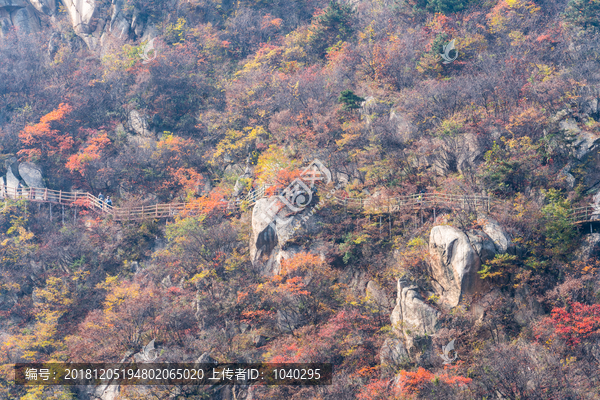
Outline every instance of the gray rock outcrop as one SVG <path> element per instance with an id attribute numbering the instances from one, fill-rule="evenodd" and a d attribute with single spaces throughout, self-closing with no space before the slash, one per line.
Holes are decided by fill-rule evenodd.
<path id="1" fill-rule="evenodd" d="M 478 274 L 482 262 L 481 257 L 488 258 L 493 255 L 494 243 L 484 232 L 470 232 L 470 236 L 452 226 L 436 226 L 431 230 L 429 245 L 430 258 L 429 262 L 434 289 L 444 302 L 451 307 L 457 306 L 464 295 L 473 295 L 483 288 L 482 282 Z M 471 238 L 474 242 L 472 245 Z"/>
<path id="2" fill-rule="evenodd" d="M 40 21 L 36 13 L 36 9 L 28 2 L 24 0 L 0 0 L 0 38 L 4 37 L 11 29 L 15 29 L 18 32 L 28 34 L 38 32 L 41 28 Z"/>
<path id="3" fill-rule="evenodd" d="M 96 0 L 63 0 L 63 3 L 69 14 L 74 31 L 78 34 L 86 34 L 88 35 L 93 33 L 95 28 L 94 19 L 97 15 L 97 4 Z"/>
<path id="4" fill-rule="evenodd" d="M 252 214 L 252 231 L 250 239 L 250 256 L 253 264 L 263 276 L 271 276 L 279 273 L 282 260 L 289 258 L 301 250 L 296 246 L 285 246 L 297 229 L 302 229 L 315 234 L 320 228 L 312 215 L 313 208 L 309 206 L 300 211 L 295 213 L 285 206 L 274 197 L 259 199 L 254 206 Z"/>
<path id="5" fill-rule="evenodd" d="M 275 219 L 267 217 L 268 208 L 271 203 L 269 198 L 263 198 L 258 200 L 254 206 L 252 216 L 252 232 L 250 240 L 250 256 L 254 266 L 260 262 L 265 264 L 261 271 L 266 275 L 271 273 L 275 273 L 271 254 L 279 242 L 278 227 L 280 231 L 286 228 L 280 224 L 279 228 Z"/>
<path id="6" fill-rule="evenodd" d="M 57 1 L 55 0 L 29 0 L 35 9 L 42 13 L 46 15 L 54 15 L 56 11 L 57 7 Z"/>
<path id="7" fill-rule="evenodd" d="M 17 8 L 25 7 L 28 4 L 26 0 L 0 0 L 0 8 L 16 7 Z"/>
<path id="8" fill-rule="evenodd" d="M 496 249 L 496 253 L 504 253 L 508 252 L 510 247 L 512 247 L 511 239 L 507 232 L 502 228 L 498 222 L 490 218 L 486 218 L 486 221 L 482 228 L 483 232 L 485 232 L 493 242 Z"/>
<path id="9" fill-rule="evenodd" d="M 385 292 L 381 286 L 374 281 L 369 281 L 366 286 L 366 296 L 367 300 L 376 307 L 379 311 L 384 312 L 388 312 L 392 310 L 392 305 Z"/>
<path id="10" fill-rule="evenodd" d="M 113 10 L 110 23 L 110 32 L 116 37 L 120 39 L 125 40 L 129 38 L 131 25 L 127 20 L 123 12 L 124 0 L 113 0 Z"/>
<path id="11" fill-rule="evenodd" d="M 147 137 L 153 135 L 149 128 L 148 122 L 146 117 L 142 115 L 138 110 L 133 110 L 129 112 L 127 127 L 138 135 Z"/>
<path id="12" fill-rule="evenodd" d="M 440 328 L 439 317 L 439 312 L 425 302 L 418 290 L 417 286 L 411 285 L 405 281 L 399 279 L 398 284 L 398 293 L 395 307 L 390 317 L 392 325 L 397 332 L 404 336 L 408 350 L 413 347 L 415 338 L 424 336 L 433 335 Z"/>
<path id="13" fill-rule="evenodd" d="M 497 248 L 494 242 L 484 231 L 476 230 L 470 230 L 466 232 L 467 236 L 471 245 L 479 257 L 481 263 L 494 258 L 494 256 L 498 253 Z"/>
<path id="14" fill-rule="evenodd" d="M 14 194 L 14 190 L 18 187 L 19 183 L 20 182 L 13 169 L 12 168 L 8 168 L 6 178 L 6 185 L 9 191 L 10 194 L 11 190 Z"/>
<path id="15" fill-rule="evenodd" d="M 582 131 L 577 134 L 576 140 L 573 144 L 574 154 L 577 159 L 581 160 L 590 153 L 598 148 L 598 144 L 600 144 L 600 136 L 593 133 L 589 132 Z"/>
<path id="16" fill-rule="evenodd" d="M 247 180 L 252 178 L 252 173 L 249 166 L 247 165 L 245 169 L 243 174 L 238 177 L 234 186 L 232 195 L 234 198 L 239 196 L 242 192 L 245 187 Z"/>
<path id="17" fill-rule="evenodd" d="M 196 363 L 199 364 L 218 364 L 218 361 L 213 358 L 207 351 L 197 358 Z"/>
<path id="18" fill-rule="evenodd" d="M 382 367 L 395 371 L 400 367 L 410 362 L 410 358 L 407 350 L 402 340 L 398 338 L 386 338 L 380 352 L 380 363 Z"/>
<path id="19" fill-rule="evenodd" d="M 40 167 L 33 163 L 29 162 L 24 162 L 19 164 L 18 169 L 20 175 L 23 180 L 28 187 L 41 188 L 45 188 L 43 180 L 43 175 Z"/>
<path id="20" fill-rule="evenodd" d="M 575 253 L 576 258 L 581 261 L 586 261 L 592 259 L 598 258 L 600 255 L 600 233 L 592 233 L 587 235 L 583 238 L 582 243 Z"/>

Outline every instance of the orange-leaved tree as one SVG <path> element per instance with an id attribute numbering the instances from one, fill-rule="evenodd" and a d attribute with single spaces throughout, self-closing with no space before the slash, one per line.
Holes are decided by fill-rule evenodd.
<path id="1" fill-rule="evenodd" d="M 289 259 L 282 260 L 280 272 L 261 284 L 257 286 L 256 292 L 262 300 L 260 308 L 277 309 L 278 313 L 279 324 L 292 333 L 298 326 L 307 322 L 317 324 L 337 306 L 339 287 L 334 282 L 337 274 L 328 264 L 317 255 L 304 252 L 299 252 Z"/>
<path id="2" fill-rule="evenodd" d="M 467 384 L 471 383 L 472 379 L 456 375 L 456 377 L 446 373 L 438 375 L 436 375 L 429 371 L 419 366 L 418 371 L 412 372 L 402 370 L 400 373 L 400 377 L 399 381 L 401 392 L 408 394 L 415 394 L 428 388 L 432 383 L 437 386 L 440 383 L 451 386 L 458 387 L 466 386 Z"/>
<path id="3" fill-rule="evenodd" d="M 65 166 L 72 172 L 78 171 L 83 176 L 89 175 L 90 169 L 92 162 L 100 159 L 103 151 L 111 142 L 106 132 L 102 131 L 89 130 L 89 136 L 86 145 L 81 147 L 79 152 L 70 156 Z"/>
<path id="4" fill-rule="evenodd" d="M 56 157 L 60 158 L 65 156 L 70 153 L 73 147 L 74 143 L 73 137 L 66 131 L 65 119 L 72 112 L 72 107 L 66 103 L 61 103 L 58 108 L 52 111 L 41 118 L 39 123 L 25 127 L 19 134 L 19 139 L 25 148 L 19 151 L 18 154 L 32 161 L 44 161 L 50 158 Z"/>
<path id="5" fill-rule="evenodd" d="M 541 324 L 537 328 L 538 332 L 551 332 L 548 344 L 555 338 L 560 338 L 566 341 L 569 345 L 574 346 L 579 344 L 584 340 L 589 340 L 600 337 L 600 304 L 587 305 L 579 302 L 569 302 L 566 307 L 555 307 L 551 312 L 551 316 L 543 319 Z M 542 337 L 547 336 L 542 333 L 537 335 L 538 340 Z"/>

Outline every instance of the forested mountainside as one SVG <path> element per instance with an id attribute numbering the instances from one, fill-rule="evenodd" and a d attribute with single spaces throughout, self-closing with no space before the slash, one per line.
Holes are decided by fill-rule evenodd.
<path id="1" fill-rule="evenodd" d="M 600 398 L 600 279 L 598 275 L 600 188 L 600 3 L 595 0 L 379 0 L 375 1 L 271 0 L 0 0 L 0 359 L 0 399 L 36 399 L 596 399 Z M 18 362 L 96 362 L 143 361 L 142 348 L 154 339 L 159 362 L 330 362 L 335 367 L 331 386 L 193 386 L 26 387 L 13 384 L 12 365 Z M 322 178 L 316 186 L 304 178 L 310 165 Z M 156 204 L 166 205 L 167 215 L 159 214 Z M 139 218 L 130 212 L 144 207 Z"/>

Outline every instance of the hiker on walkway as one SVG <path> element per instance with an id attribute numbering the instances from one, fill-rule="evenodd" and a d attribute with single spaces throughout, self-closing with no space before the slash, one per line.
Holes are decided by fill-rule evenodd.
<path id="1" fill-rule="evenodd" d="M 99 206 L 102 210 L 103 208 L 104 195 L 100 192 L 98 196 L 99 204 Z"/>
<path id="2" fill-rule="evenodd" d="M 20 182 L 19 181 L 17 188 L 17 197 L 21 197 L 22 192 L 22 188 L 23 188 Z"/>
<path id="3" fill-rule="evenodd" d="M 106 202 L 106 206 L 107 205 L 112 207 L 112 199 L 111 201 L 110 196 L 107 196 Z"/>

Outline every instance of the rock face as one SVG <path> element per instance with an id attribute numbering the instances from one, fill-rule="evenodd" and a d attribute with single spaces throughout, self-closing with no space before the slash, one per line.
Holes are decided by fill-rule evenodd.
<path id="1" fill-rule="evenodd" d="M 489 237 L 493 241 L 496 248 L 496 253 L 504 253 L 508 252 L 512 245 L 510 237 L 502 227 L 494 220 L 490 218 L 486 218 L 486 222 L 482 228 L 483 230 Z"/>
<path id="2" fill-rule="evenodd" d="M 279 273 L 282 259 L 288 259 L 301 250 L 295 246 L 285 246 L 298 226 L 315 234 L 319 228 L 314 221 L 315 217 L 311 216 L 312 207 L 307 207 L 302 211 L 295 214 L 285 207 L 274 197 L 259 199 L 254 206 L 252 216 L 252 232 L 250 240 L 250 255 L 253 265 L 260 270 L 261 275 L 271 276 Z"/>
<path id="3" fill-rule="evenodd" d="M 14 157 L 5 161 L 5 167 L 7 171 L 6 177 L 0 180 L 0 185 L 6 185 L 7 189 L 7 193 L 0 193 L 0 197 L 9 196 L 13 196 L 21 182 L 24 191 L 27 187 L 44 188 L 42 171 L 36 164 L 28 162 L 20 163 Z M 40 190 L 39 193 L 31 193 L 40 199 L 43 195 Z M 29 192 L 22 192 L 27 195 Z"/>
<path id="4" fill-rule="evenodd" d="M 13 168 L 8 168 L 6 178 L 6 186 L 9 188 L 17 188 L 19 184 L 19 180 L 16 175 Z"/>
<path id="5" fill-rule="evenodd" d="M 428 335 L 433 335 L 439 328 L 439 312 L 425 302 L 419 293 L 417 285 L 410 285 L 407 281 L 398 280 L 398 293 L 395 307 L 390 317 L 392 325 L 397 332 L 402 334 L 406 340 L 407 346 L 409 349 L 413 347 L 415 338 Z"/>
<path id="6" fill-rule="evenodd" d="M 97 8 L 96 0 L 63 0 L 63 3 L 70 16 L 73 28 L 77 34 L 92 34 L 95 28 L 93 21 L 94 17 L 96 16 Z"/>
<path id="7" fill-rule="evenodd" d="M 581 160 L 587 155 L 598 148 L 598 144 L 600 143 L 600 136 L 593 133 L 587 132 L 580 132 L 577 136 L 576 140 L 573 145 L 574 149 L 574 154 L 577 159 Z"/>
<path id="8" fill-rule="evenodd" d="M 31 33 L 38 32 L 41 28 L 39 19 L 36 13 L 36 9 L 28 2 L 24 0 L 0 0 L 0 38 L 4 37 L 11 29 L 14 29 L 21 33 L 29 34 Z"/>
<path id="9" fill-rule="evenodd" d="M 245 169 L 243 174 L 238 177 L 234 186 L 233 193 L 233 197 L 238 197 L 242 192 L 245 186 L 246 180 L 251 179 L 252 177 L 252 173 L 249 166 L 247 165 Z"/>
<path id="10" fill-rule="evenodd" d="M 30 3 L 40 12 L 47 15 L 54 15 L 57 8 L 57 5 L 56 0 L 30 0 Z"/>
<path id="11" fill-rule="evenodd" d="M 21 177 L 25 182 L 28 187 L 45 188 L 43 181 L 43 177 L 41 169 L 37 165 L 33 163 L 28 162 L 24 162 L 19 164 L 18 170 Z"/>
<path id="12" fill-rule="evenodd" d="M 152 132 L 149 129 L 147 120 L 141 113 L 136 110 L 132 110 L 129 114 L 128 123 L 128 127 L 137 134 L 141 136 L 151 136 Z"/>
<path id="13" fill-rule="evenodd" d="M 266 215 L 270 202 L 268 198 L 262 198 L 257 201 L 253 209 L 252 218 L 252 234 L 250 240 L 250 256 L 254 265 L 263 261 L 265 265 L 262 271 L 267 274 L 274 272 L 271 260 L 271 254 L 273 250 L 278 244 L 277 224 L 274 219 L 266 219 L 262 216 Z"/>
<path id="14" fill-rule="evenodd" d="M 395 371 L 401 366 L 410 362 L 409 354 L 402 340 L 397 338 L 387 338 L 384 343 L 381 349 L 380 354 L 380 363 L 383 368 L 388 368 Z"/>
<path id="15" fill-rule="evenodd" d="M 124 0 L 113 0 L 113 10 L 110 23 L 110 31 L 117 37 L 124 40 L 129 37 L 131 25 L 124 16 L 123 11 Z"/>
<path id="16" fill-rule="evenodd" d="M 580 247 L 578 249 L 575 254 L 577 258 L 582 261 L 586 261 L 592 259 L 598 258 L 600 255 L 600 233 L 593 233 L 585 236 Z"/>
<path id="17" fill-rule="evenodd" d="M 436 226 L 431 230 L 429 245 L 430 258 L 429 263 L 435 290 L 445 303 L 452 307 L 457 306 L 464 295 L 470 295 L 474 294 L 482 289 L 482 282 L 477 273 L 481 267 L 482 258 L 494 257 L 495 251 L 495 245 L 488 235 L 480 231 L 472 231 L 467 234 L 451 226 Z"/>

